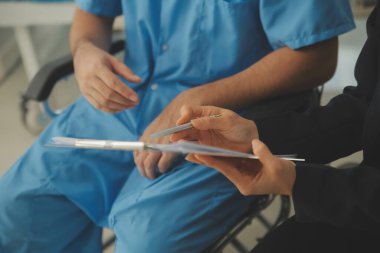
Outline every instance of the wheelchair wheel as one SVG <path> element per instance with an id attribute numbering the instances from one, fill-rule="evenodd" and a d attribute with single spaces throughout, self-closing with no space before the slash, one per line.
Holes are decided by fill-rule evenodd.
<path id="1" fill-rule="evenodd" d="M 41 133 L 45 127 L 49 124 L 50 120 L 50 118 L 42 109 L 39 102 L 30 100 L 23 98 L 21 104 L 21 113 L 22 121 L 27 131 L 34 135 L 37 135 Z"/>

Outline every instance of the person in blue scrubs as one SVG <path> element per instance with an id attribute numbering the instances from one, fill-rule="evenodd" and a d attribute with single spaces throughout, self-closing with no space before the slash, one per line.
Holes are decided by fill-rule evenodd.
<path id="1" fill-rule="evenodd" d="M 148 140 L 151 133 L 175 125 L 181 105 L 213 105 L 236 110 L 243 110 L 265 99 L 311 89 L 329 79 L 335 71 L 337 52 L 337 36 L 355 28 L 348 1 L 291 0 L 193 0 L 189 1 L 163 0 L 79 0 L 72 27 L 70 41 L 78 84 L 83 95 L 50 124 L 37 140 L 0 180 L 0 252 L 24 253 L 29 252 L 47 253 L 64 252 L 101 252 L 101 227 L 113 228 L 117 237 L 115 252 L 201 252 L 226 232 L 252 201 L 252 197 L 243 197 L 231 183 L 215 170 L 204 166 L 189 163 L 180 156 L 157 153 L 130 153 L 115 151 L 56 149 L 44 146 L 55 136 L 126 140 Z M 125 55 L 123 63 L 106 52 L 110 45 L 113 19 L 121 14 L 125 17 Z M 160 143 L 169 143 L 169 136 L 156 140 Z"/>

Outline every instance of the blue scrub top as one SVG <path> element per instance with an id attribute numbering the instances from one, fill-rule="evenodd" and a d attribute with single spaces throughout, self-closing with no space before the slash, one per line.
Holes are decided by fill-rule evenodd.
<path id="1" fill-rule="evenodd" d="M 124 62 L 144 81 L 139 85 L 127 84 L 138 91 L 141 102 L 139 106 L 125 115 L 138 135 L 178 93 L 190 87 L 206 83 L 232 75 L 248 67 L 269 53 L 281 47 L 296 49 L 322 41 L 346 32 L 355 27 L 348 0 L 330 0 L 326 1 L 316 0 L 76 0 L 80 9 L 100 16 L 115 17 L 123 14 L 125 18 L 126 49 Z M 152 94 L 146 95 L 153 92 L 161 95 L 159 96 Z"/>

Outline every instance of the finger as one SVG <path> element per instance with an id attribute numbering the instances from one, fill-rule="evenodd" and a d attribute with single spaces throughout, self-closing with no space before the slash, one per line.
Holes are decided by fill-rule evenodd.
<path id="1" fill-rule="evenodd" d="M 194 154 L 189 154 L 185 157 L 185 161 L 186 159 L 187 161 L 199 164 L 204 165 L 201 161 L 196 158 Z"/>
<path id="2" fill-rule="evenodd" d="M 194 154 L 189 154 L 185 156 L 185 160 L 193 162 L 195 159 Z"/>
<path id="3" fill-rule="evenodd" d="M 190 107 L 186 105 L 185 105 L 181 107 L 180 112 L 180 117 L 177 121 L 176 124 L 179 125 L 184 124 L 188 122 L 192 119 L 193 115 L 193 108 L 195 107 Z"/>
<path id="4" fill-rule="evenodd" d="M 99 92 L 94 88 L 92 87 L 91 86 L 88 93 L 91 93 L 91 95 L 98 103 L 101 109 L 105 109 L 115 111 L 121 111 L 127 108 L 123 105 L 113 101 L 108 100 Z"/>
<path id="5" fill-rule="evenodd" d="M 235 163 L 236 159 L 232 158 L 227 158 L 210 156 L 206 155 L 194 155 L 195 159 L 200 163 L 207 166 L 212 168 L 215 169 L 220 172 L 236 185 L 238 185 L 242 179 L 242 176 L 238 169 L 236 168 Z"/>
<path id="6" fill-rule="evenodd" d="M 177 121 L 177 125 L 183 124 L 189 122 L 190 120 L 195 118 L 207 116 L 215 114 L 219 114 L 222 109 L 214 106 L 191 106 L 185 105 L 181 107 L 180 112 L 181 117 Z"/>
<path id="7" fill-rule="evenodd" d="M 157 178 L 156 177 L 156 167 L 159 160 L 162 155 L 162 153 L 158 152 L 146 152 L 143 158 L 142 158 L 144 165 L 145 174 L 146 174 L 148 178 L 153 179 Z"/>
<path id="8" fill-rule="evenodd" d="M 276 160 L 276 158 L 271 152 L 269 149 L 264 143 L 257 139 L 254 139 L 252 142 L 253 155 L 254 153 L 259 159 L 262 164 L 267 165 L 271 164 L 272 163 Z"/>
<path id="9" fill-rule="evenodd" d="M 134 151 L 136 152 L 132 153 L 134 154 L 134 159 L 136 166 L 139 171 L 139 172 L 143 177 L 147 177 L 147 175 L 145 173 L 144 166 L 143 168 L 143 163 L 141 157 L 141 152 Z"/>
<path id="10" fill-rule="evenodd" d="M 237 114 L 232 111 L 229 110 L 216 107 L 208 106 L 209 107 L 203 109 L 202 117 L 196 118 L 191 120 L 191 122 L 194 128 L 201 130 L 209 130 L 213 129 L 218 130 L 223 130 L 228 129 L 232 126 L 234 121 L 236 121 L 236 117 L 240 117 Z M 222 115 L 219 117 L 210 117 L 213 115 Z"/>
<path id="11" fill-rule="evenodd" d="M 160 173 L 164 173 L 168 171 L 170 167 L 173 163 L 173 162 L 176 158 L 178 155 L 170 153 L 163 153 L 161 157 L 158 162 L 158 166 Z"/>
<path id="12" fill-rule="evenodd" d="M 230 121 L 225 117 L 214 118 L 206 116 L 207 117 L 203 117 L 191 120 L 191 123 L 194 128 L 201 130 L 223 130 L 227 128 L 230 124 Z"/>
<path id="13" fill-rule="evenodd" d="M 182 131 L 172 134 L 171 134 L 169 138 L 171 142 L 174 142 L 180 140 L 187 140 L 189 141 L 198 140 L 199 135 L 199 131 L 198 131 L 194 129 L 189 129 L 187 130 Z"/>
<path id="14" fill-rule="evenodd" d="M 112 65 L 114 72 L 120 75 L 126 79 L 127 80 L 133 83 L 139 83 L 141 82 L 141 78 L 138 76 L 129 68 L 124 64 L 118 60 L 119 59 L 113 57 L 111 60 Z"/>
<path id="15" fill-rule="evenodd" d="M 233 120 L 232 121 L 231 117 L 235 116 L 235 113 L 229 110 L 213 106 L 191 106 L 183 105 L 180 110 L 181 116 L 177 121 L 177 125 L 180 125 L 189 122 L 190 120 L 194 128 L 201 130 L 211 130 L 209 129 L 222 130 L 228 128 Z M 212 115 L 222 114 L 222 117 L 213 118 L 215 117 L 208 117 Z"/>
<path id="16" fill-rule="evenodd" d="M 217 169 L 222 168 L 222 170 L 229 169 L 232 167 L 233 167 L 228 160 L 230 160 L 222 157 L 220 157 L 205 155 L 195 154 L 193 155 L 195 159 L 203 163 L 204 164 Z"/>
<path id="17" fill-rule="evenodd" d="M 112 89 L 107 86 L 103 81 L 98 78 L 93 81 L 92 80 L 93 84 L 92 87 L 98 91 L 103 96 L 105 100 L 109 100 L 125 106 L 125 108 L 133 107 L 137 104 L 133 102 L 132 102 L 128 99 L 127 99 Z"/>
<path id="18" fill-rule="evenodd" d="M 94 98 L 93 94 L 86 92 L 84 95 L 91 105 L 95 108 L 102 111 L 110 113 L 115 113 L 119 111 L 117 110 L 109 109 L 109 108 L 102 106 L 100 102 L 96 101 L 98 100 Z"/>
<path id="19" fill-rule="evenodd" d="M 123 82 L 113 73 L 109 70 L 107 69 L 103 69 L 98 75 L 98 76 L 108 87 L 116 92 L 126 99 L 133 103 L 138 103 L 139 101 L 137 93 L 129 87 Z"/>
<path id="20" fill-rule="evenodd" d="M 103 84 L 102 83 L 103 87 L 101 88 L 97 85 L 91 86 L 88 90 L 88 92 L 92 94 L 93 97 L 97 100 L 101 107 L 105 109 L 117 111 L 121 111 L 126 109 L 135 107 L 137 105 L 134 103 L 129 102 L 128 104 L 124 103 L 123 104 L 111 99 L 112 95 L 106 95 L 101 91 L 105 88 L 109 89 L 108 87 Z"/>

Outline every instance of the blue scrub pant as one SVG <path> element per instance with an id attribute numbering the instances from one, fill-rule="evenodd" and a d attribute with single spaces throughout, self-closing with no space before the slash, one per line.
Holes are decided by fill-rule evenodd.
<path id="1" fill-rule="evenodd" d="M 137 138 L 125 113 L 121 113 L 113 115 L 101 112 L 91 107 L 85 99 L 81 98 L 56 119 L 52 123 L 39 138 L 0 180 L 0 253 L 60 253 L 65 252 L 76 253 L 87 252 L 94 253 L 101 252 L 101 227 L 109 227 L 117 234 L 116 252 L 146 253 L 199 252 L 227 232 L 229 226 L 239 218 L 253 198 L 243 197 L 229 181 L 215 170 L 180 160 L 171 171 L 151 181 L 139 175 L 131 153 L 119 151 L 105 151 L 46 147 L 52 136 L 65 136 L 82 138 L 120 139 L 133 140 Z"/>

